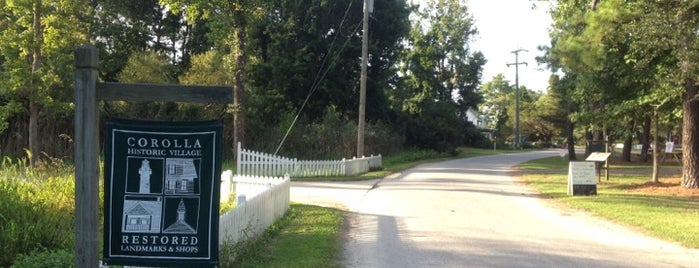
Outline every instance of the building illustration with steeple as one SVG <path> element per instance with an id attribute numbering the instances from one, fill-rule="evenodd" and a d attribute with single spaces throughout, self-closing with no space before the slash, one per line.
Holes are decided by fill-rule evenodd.
<path id="1" fill-rule="evenodd" d="M 177 209 L 177 217 L 175 222 L 163 230 L 163 233 L 170 233 L 191 234 L 195 234 L 196 230 L 190 225 L 186 221 L 186 213 L 187 213 L 185 204 L 183 199 L 180 199 Z"/>

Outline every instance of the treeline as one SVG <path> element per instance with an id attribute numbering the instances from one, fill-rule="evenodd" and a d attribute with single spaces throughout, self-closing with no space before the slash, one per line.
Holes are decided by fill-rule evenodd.
<path id="1" fill-rule="evenodd" d="M 639 142 L 643 145 L 643 157 L 650 153 L 652 147 L 663 148 L 666 141 L 671 141 L 680 146 L 683 157 L 683 172 L 682 185 L 688 188 L 699 188 L 699 143 L 697 131 L 699 124 L 699 69 L 696 63 L 699 56 L 699 39 L 697 32 L 699 25 L 699 1 L 682 1 L 560 0 L 550 7 L 553 20 L 551 33 L 552 43 L 543 59 L 557 74 L 550 80 L 550 90 L 560 96 L 560 107 L 565 108 L 566 134 L 571 140 L 576 132 L 590 140 L 624 143 L 622 160 L 630 161 L 631 144 Z M 654 169 L 653 181 L 658 182 L 658 169 Z M 653 164 L 659 165 L 656 157 Z"/>
<path id="2" fill-rule="evenodd" d="M 100 80 L 111 82 L 203 84 L 232 86 L 235 102 L 228 105 L 193 105 L 178 103 L 134 103 L 112 102 L 101 104 L 102 123 L 108 116 L 160 120 L 188 120 L 222 118 L 226 123 L 226 145 L 232 155 L 234 142 L 241 141 L 245 147 L 272 152 L 280 147 L 280 154 L 302 158 L 354 156 L 358 116 L 363 0 L 264 0 L 222 1 L 143 0 L 59 1 L 34 0 L 3 2 L 0 11 L 0 155 L 24 156 L 27 149 L 35 156 L 67 157 L 72 155 L 73 78 L 72 53 L 77 44 L 94 44 L 100 51 Z M 375 1 L 369 24 L 369 60 L 366 106 L 366 154 L 390 153 L 409 146 L 452 152 L 457 146 L 488 143 L 466 120 L 466 111 L 475 108 L 483 100 L 478 90 L 484 58 L 481 53 L 470 51 L 468 43 L 476 31 L 465 4 L 455 0 L 435 0 L 423 7 L 411 6 L 404 0 Z M 293 123 L 284 143 L 279 146 Z"/>

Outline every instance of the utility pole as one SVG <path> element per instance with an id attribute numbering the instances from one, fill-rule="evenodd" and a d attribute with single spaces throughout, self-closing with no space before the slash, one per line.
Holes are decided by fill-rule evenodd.
<path id="1" fill-rule="evenodd" d="M 366 99 L 366 84 L 367 76 L 368 54 L 368 30 L 369 15 L 373 10 L 373 0 L 364 0 L 363 13 L 363 18 L 362 22 L 363 26 L 362 45 L 361 75 L 360 80 L 360 92 L 358 126 L 357 147 L 356 157 L 362 157 L 364 154 L 364 137 L 365 121 Z"/>
<path id="2" fill-rule="evenodd" d="M 527 62 L 519 62 L 518 57 L 519 52 L 529 52 L 524 49 L 519 49 L 511 52 L 515 54 L 515 62 L 506 64 L 508 67 L 514 65 L 516 69 L 515 88 L 516 101 L 515 122 L 515 132 L 514 149 L 521 149 L 520 141 L 521 143 L 520 124 L 520 98 L 518 78 L 518 66 L 522 64 L 527 66 Z"/>

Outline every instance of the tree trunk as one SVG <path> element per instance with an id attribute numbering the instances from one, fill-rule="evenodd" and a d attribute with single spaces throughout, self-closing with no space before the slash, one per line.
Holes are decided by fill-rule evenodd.
<path id="1" fill-rule="evenodd" d="M 234 88 L 234 97 L 233 101 L 234 111 L 234 133 L 233 142 L 236 149 L 238 142 L 243 142 L 245 133 L 244 100 L 244 69 L 246 65 L 247 57 L 245 46 L 246 37 L 244 29 L 238 29 L 236 36 L 238 45 L 238 49 L 235 61 L 236 63 L 233 90 Z M 234 157 L 237 155 L 235 152 Z"/>
<path id="2" fill-rule="evenodd" d="M 631 152 L 633 139 L 633 135 L 632 134 L 628 134 L 624 140 L 622 152 L 621 157 L 621 161 L 630 162 L 631 160 Z M 630 129 L 634 129 L 635 122 L 632 120 L 630 124 Z"/>
<path id="3" fill-rule="evenodd" d="M 569 115 L 573 113 L 573 108 L 572 101 L 568 100 L 568 107 L 567 112 L 568 116 L 566 116 L 566 131 L 567 139 L 568 159 L 569 161 L 573 161 L 577 160 L 575 149 L 574 133 L 574 124 L 571 120 Z"/>
<path id="4" fill-rule="evenodd" d="M 41 53 L 41 45 L 43 40 L 43 36 L 41 26 L 41 13 L 42 5 L 41 1 L 37 1 L 34 7 L 33 16 L 33 29 L 34 41 L 32 49 L 32 57 L 31 70 L 32 74 L 29 91 L 29 124 L 28 128 L 29 144 L 29 149 L 30 153 L 29 158 L 31 166 L 36 166 L 40 149 L 39 142 L 40 142 L 38 128 L 39 104 L 34 99 L 38 93 L 38 78 L 36 77 L 41 65 L 42 56 Z"/>
<path id="5" fill-rule="evenodd" d="M 654 122 L 655 120 L 654 129 L 655 135 L 653 141 L 653 159 L 652 182 L 654 183 L 658 183 L 659 181 L 659 171 L 660 167 L 659 158 L 659 121 L 658 123 L 659 118 L 657 108 L 656 108 L 654 112 Z"/>
<path id="6" fill-rule="evenodd" d="M 643 123 L 642 128 L 641 143 L 642 145 L 640 159 L 641 162 L 647 162 L 648 160 L 648 155 L 650 144 L 651 129 L 651 125 L 652 121 L 650 116 L 646 116 Z"/>
<path id="7" fill-rule="evenodd" d="M 695 80 L 691 79 L 685 79 L 685 88 L 686 92 L 685 99 L 683 103 L 683 124 L 682 131 L 683 165 L 682 169 L 683 173 L 682 182 L 682 186 L 686 188 L 699 188 L 699 133 L 697 133 L 697 127 L 699 127 L 699 101 L 697 97 L 699 90 Z"/>
<path id="8" fill-rule="evenodd" d="M 30 163 L 32 166 L 36 166 L 38 160 L 38 156 L 40 151 L 40 147 L 39 143 L 40 141 L 39 137 L 38 124 L 38 119 L 39 113 L 38 104 L 33 101 L 30 101 L 29 106 L 29 122 L 28 129 L 29 143 L 29 147 L 30 155 L 29 153 Z"/>

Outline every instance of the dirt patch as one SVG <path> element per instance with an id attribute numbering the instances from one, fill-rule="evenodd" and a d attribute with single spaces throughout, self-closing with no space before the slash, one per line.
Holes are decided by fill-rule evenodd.
<path id="1" fill-rule="evenodd" d="M 630 187 L 626 190 L 633 193 L 649 194 L 658 195 L 667 195 L 699 198 L 699 189 L 688 189 L 681 186 L 680 184 L 681 178 L 664 178 L 658 183 L 648 182 Z"/>

